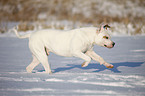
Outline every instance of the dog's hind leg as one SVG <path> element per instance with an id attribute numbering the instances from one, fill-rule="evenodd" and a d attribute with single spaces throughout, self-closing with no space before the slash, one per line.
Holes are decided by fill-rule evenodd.
<path id="1" fill-rule="evenodd" d="M 34 68 L 40 63 L 38 59 L 37 60 L 36 56 L 32 55 L 33 59 L 31 63 L 32 64 L 29 64 L 26 68 L 27 72 L 30 73 L 31 73 Z"/>
<path id="2" fill-rule="evenodd" d="M 52 73 L 50 67 L 49 63 L 48 62 L 48 58 L 46 53 L 45 46 L 44 47 L 43 42 L 39 41 L 36 42 L 35 40 L 34 42 L 32 38 L 29 43 L 29 46 L 30 50 L 32 53 L 38 60 L 43 66 L 45 70 L 46 73 L 50 73 L 51 74 Z"/>
<path id="3" fill-rule="evenodd" d="M 41 48 L 41 49 L 35 52 L 35 55 L 43 66 L 45 70 L 45 72 L 51 74 L 52 73 L 51 70 L 50 66 L 48 62 L 48 57 L 47 56 L 44 48 Z"/>

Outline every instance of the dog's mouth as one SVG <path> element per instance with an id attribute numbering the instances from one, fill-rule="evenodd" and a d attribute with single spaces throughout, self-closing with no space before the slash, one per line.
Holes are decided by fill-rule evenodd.
<path id="1" fill-rule="evenodd" d="M 104 44 L 105 48 L 106 47 L 108 46 Z"/>
<path id="2" fill-rule="evenodd" d="M 115 46 L 108 46 L 105 44 L 104 43 L 104 47 L 109 48 L 113 48 Z"/>
<path id="3" fill-rule="evenodd" d="M 111 48 L 113 48 L 115 44 L 116 43 L 112 42 L 113 43 L 108 45 L 104 44 L 104 47 Z"/>

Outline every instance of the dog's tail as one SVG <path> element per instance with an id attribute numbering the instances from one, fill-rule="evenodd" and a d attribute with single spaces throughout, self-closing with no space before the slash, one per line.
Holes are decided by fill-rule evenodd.
<path id="1" fill-rule="evenodd" d="M 14 27 L 12 30 L 14 33 L 15 31 L 16 36 L 21 39 L 28 38 L 30 37 L 31 33 L 23 35 L 19 35 L 17 29 L 18 31 L 18 26 Z"/>

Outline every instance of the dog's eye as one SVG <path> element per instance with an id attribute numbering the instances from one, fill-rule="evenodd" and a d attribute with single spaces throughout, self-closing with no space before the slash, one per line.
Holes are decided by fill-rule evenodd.
<path id="1" fill-rule="evenodd" d="M 103 36 L 103 38 L 108 39 L 110 39 L 106 36 Z"/>

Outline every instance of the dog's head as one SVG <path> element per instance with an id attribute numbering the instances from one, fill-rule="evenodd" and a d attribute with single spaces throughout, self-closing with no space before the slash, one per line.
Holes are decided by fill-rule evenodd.
<path id="1" fill-rule="evenodd" d="M 108 34 L 112 31 L 109 30 L 110 26 L 107 24 L 103 25 L 97 30 L 97 35 L 95 39 L 95 42 L 97 45 L 109 48 L 113 48 L 115 44 L 111 39 L 110 35 Z"/>

